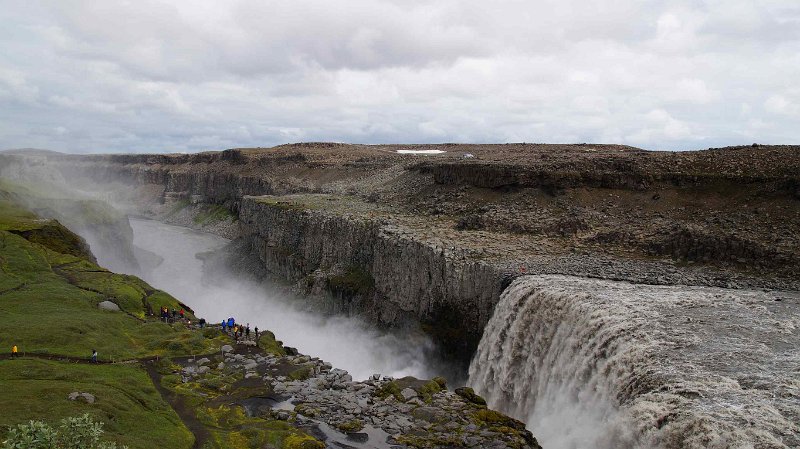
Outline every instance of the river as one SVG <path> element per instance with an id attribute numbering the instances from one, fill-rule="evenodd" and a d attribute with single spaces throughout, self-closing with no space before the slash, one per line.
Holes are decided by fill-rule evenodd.
<path id="1" fill-rule="evenodd" d="M 201 253 L 220 250 L 229 241 L 214 235 L 156 221 L 131 218 L 135 246 L 158 256 L 164 260 L 156 269 L 145 271 L 139 275 L 153 286 L 171 294 L 192 308 L 196 315 L 214 323 L 233 316 L 239 322 L 274 332 L 277 339 L 307 355 L 318 357 L 348 371 L 355 379 L 365 379 L 374 373 L 399 377 L 410 375 L 420 378 L 430 378 L 439 374 L 444 368 L 429 356 L 433 349 L 431 343 L 422 335 L 414 333 L 397 334 L 381 331 L 357 319 L 340 316 L 326 316 L 303 310 L 301 301 L 293 302 L 229 273 L 223 281 L 205 282 L 203 274 L 203 262 L 196 256 Z"/>
<path id="2" fill-rule="evenodd" d="M 799 445 L 800 389 L 797 348 L 800 343 L 800 297 L 795 293 L 680 286 L 652 286 L 560 276 L 526 276 L 518 280 L 503 293 L 471 364 L 468 383 L 488 399 L 489 405 L 524 421 L 545 447 L 557 449 L 602 448 L 784 448 Z M 422 335 L 400 335 L 380 331 L 354 318 L 321 315 L 300 309 L 302 297 L 290 301 L 229 273 L 213 283 L 204 281 L 201 253 L 219 250 L 229 242 L 216 236 L 154 221 L 131 219 L 135 246 L 163 258 L 162 264 L 142 277 L 154 286 L 171 293 L 213 323 L 233 315 L 239 321 L 273 331 L 279 339 L 307 354 L 321 358 L 363 380 L 373 373 L 428 378 L 441 373 L 443 367 L 428 356 L 432 346 Z"/>

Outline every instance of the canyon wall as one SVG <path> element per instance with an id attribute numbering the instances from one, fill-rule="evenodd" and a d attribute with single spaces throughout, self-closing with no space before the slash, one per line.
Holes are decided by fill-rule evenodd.
<path id="1" fill-rule="evenodd" d="M 200 227 L 195 211 L 179 212 L 188 206 L 225 208 L 237 222 L 238 230 L 226 225 L 225 237 L 238 237 L 237 247 L 255 254 L 268 272 L 279 276 L 333 312 L 359 314 L 386 326 L 421 325 L 450 355 L 468 362 L 505 287 L 522 274 L 561 274 L 645 283 L 800 289 L 800 218 L 797 207 L 800 166 L 797 147 L 749 147 L 685 153 L 660 153 L 609 145 L 494 145 L 490 146 L 442 145 L 446 153 L 433 157 L 396 154 L 398 147 L 333 144 L 304 144 L 265 149 L 226 150 L 222 152 L 174 155 L 62 156 L 49 159 L 68 178 L 90 190 L 103 189 L 115 203 L 128 204 L 131 212 L 166 220 L 182 215 L 183 224 Z"/>
<path id="2" fill-rule="evenodd" d="M 418 323 L 449 351 L 466 361 L 477 343 L 503 288 L 510 278 L 497 266 L 479 261 L 464 260 L 450 249 L 420 241 L 413 234 L 379 220 L 295 207 L 291 204 L 266 203 L 255 197 L 244 197 L 238 209 L 242 237 L 268 270 L 299 286 L 308 294 L 332 293 L 334 301 L 331 306 L 346 312 L 363 315 L 384 325 L 399 326 Z"/>

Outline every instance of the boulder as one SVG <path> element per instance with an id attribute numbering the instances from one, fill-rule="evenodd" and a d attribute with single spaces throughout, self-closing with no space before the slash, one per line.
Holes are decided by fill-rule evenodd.
<path id="1" fill-rule="evenodd" d="M 109 311 L 120 311 L 120 309 L 118 305 L 110 301 L 103 301 L 98 304 L 98 308 Z"/>
<path id="2" fill-rule="evenodd" d="M 89 404 L 93 404 L 97 398 L 95 396 L 89 393 L 81 392 L 73 392 L 68 395 L 68 400 L 75 401 L 79 400 L 84 401 Z"/>
<path id="3" fill-rule="evenodd" d="M 400 393 L 404 400 L 407 401 L 418 396 L 418 393 L 414 390 L 410 388 L 404 388 Z"/>
<path id="4" fill-rule="evenodd" d="M 467 401 L 474 404 L 479 405 L 485 406 L 486 404 L 485 399 L 475 393 L 473 389 L 469 387 L 461 387 L 455 389 L 455 393 L 460 396 Z"/>
<path id="5" fill-rule="evenodd" d="M 287 356 L 297 356 L 299 353 L 297 349 L 293 347 L 284 346 L 284 350 Z"/>
<path id="6" fill-rule="evenodd" d="M 221 352 L 225 353 L 234 351 L 233 350 L 233 347 L 230 345 L 225 345 L 221 347 Z"/>

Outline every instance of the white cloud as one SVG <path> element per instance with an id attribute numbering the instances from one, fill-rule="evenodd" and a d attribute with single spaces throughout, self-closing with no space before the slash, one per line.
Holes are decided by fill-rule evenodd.
<path id="1" fill-rule="evenodd" d="M 695 148 L 738 143 L 750 138 L 765 143 L 797 142 L 800 94 L 795 86 L 800 73 L 800 9 L 794 0 L 732 0 L 619 2 L 611 0 L 500 0 L 492 2 L 469 0 L 372 0 L 268 2 L 198 0 L 181 2 L 112 0 L 101 2 L 5 2 L 0 11 L 0 124 L 0 147 L 36 146 L 69 151 L 168 151 L 267 145 L 303 140 L 378 142 L 467 141 L 620 142 L 661 149 Z"/>
<path id="2" fill-rule="evenodd" d="M 785 97 L 781 95 L 771 95 L 765 102 L 764 106 L 767 112 L 780 115 L 795 116 L 800 115 L 800 105 L 796 104 Z"/>

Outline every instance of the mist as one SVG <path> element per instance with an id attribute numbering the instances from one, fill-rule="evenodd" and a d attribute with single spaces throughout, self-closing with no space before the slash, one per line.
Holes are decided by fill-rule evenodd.
<path id="1" fill-rule="evenodd" d="M 347 370 L 355 379 L 365 379 L 374 373 L 398 377 L 410 375 L 420 378 L 431 378 L 448 370 L 429 355 L 435 347 L 424 335 L 413 333 L 390 333 L 379 330 L 354 317 L 328 316 L 303 310 L 302 299 L 283 296 L 232 273 L 214 273 L 213 284 L 203 279 L 203 263 L 198 254 L 222 249 L 229 241 L 213 235 L 149 220 L 131 219 L 131 225 L 134 231 L 134 245 L 139 256 L 149 253 L 148 261 L 163 259 L 156 268 L 141 259 L 143 279 L 155 287 L 168 292 L 192 308 L 197 316 L 205 318 L 209 323 L 218 323 L 229 317 L 234 317 L 238 322 L 274 332 L 277 339 L 307 355 L 321 358 L 337 367 Z"/>

